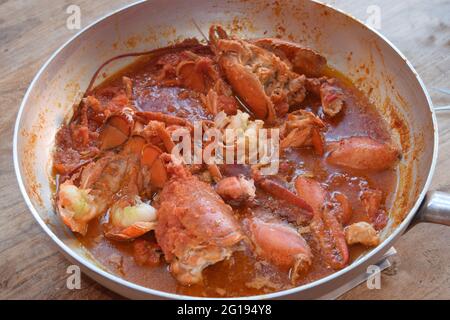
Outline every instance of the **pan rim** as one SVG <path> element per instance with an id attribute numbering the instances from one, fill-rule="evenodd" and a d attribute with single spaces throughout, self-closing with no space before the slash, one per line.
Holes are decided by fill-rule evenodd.
<path id="1" fill-rule="evenodd" d="M 413 206 L 403 220 L 383 242 L 360 259 L 342 269 L 327 276 L 307 284 L 281 291 L 261 295 L 233 297 L 229 298 L 198 297 L 166 292 L 142 286 L 134 283 L 102 269 L 87 259 L 78 254 L 61 240 L 46 224 L 35 208 L 25 188 L 20 168 L 18 150 L 18 141 L 23 111 L 34 87 L 41 75 L 58 55 L 77 38 L 98 24 L 115 15 L 146 2 L 145 0 L 139 0 L 116 10 L 101 17 L 84 28 L 68 40 L 51 55 L 35 75 L 26 92 L 19 108 L 14 127 L 13 146 L 13 159 L 15 175 L 23 198 L 35 219 L 44 231 L 66 255 L 91 272 L 100 276 L 112 282 L 138 292 L 157 297 L 173 299 L 196 299 L 207 300 L 211 299 L 226 300 L 269 299 L 280 298 L 319 286 L 343 275 L 362 264 L 381 251 L 403 232 L 410 223 L 423 201 L 432 181 L 437 161 L 439 141 L 436 116 L 430 96 L 422 80 L 410 62 L 401 52 L 398 48 L 379 32 L 356 18 L 339 9 L 315 0 L 308 1 L 324 6 L 354 21 L 385 42 L 398 55 L 402 58 L 409 70 L 413 73 L 421 88 L 426 98 L 431 114 L 433 125 L 434 142 L 432 162 L 424 185 Z"/>

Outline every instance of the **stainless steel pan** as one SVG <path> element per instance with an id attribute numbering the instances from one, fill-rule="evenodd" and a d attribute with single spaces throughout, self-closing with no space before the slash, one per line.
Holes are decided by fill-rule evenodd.
<path id="1" fill-rule="evenodd" d="M 319 3 L 307 0 L 277 2 L 256 0 L 246 1 L 213 1 L 209 0 L 181 1 L 154 0 L 133 4 L 109 15 L 83 30 L 53 54 L 37 74 L 24 97 L 16 122 L 14 140 L 14 165 L 20 189 L 31 212 L 43 229 L 71 261 L 79 265 L 86 274 L 113 291 L 130 298 L 188 298 L 180 295 L 150 289 L 128 282 L 108 271 L 91 257 L 75 238 L 59 221 L 52 206 L 51 159 L 55 133 L 74 103 L 78 102 L 92 75 L 101 63 L 118 54 L 147 50 L 167 45 L 181 38 L 200 37 L 193 20 L 205 31 L 211 23 L 220 23 L 240 36 L 247 38 L 279 35 L 315 49 L 327 57 L 330 64 L 350 77 L 365 94 L 369 96 L 391 126 L 394 137 L 402 147 L 404 156 L 399 169 L 399 186 L 391 197 L 392 205 L 390 222 L 383 234 L 383 242 L 343 270 L 312 283 L 288 290 L 252 298 L 314 298 L 319 297 L 366 270 L 367 266 L 374 263 L 397 241 L 412 222 L 450 223 L 450 196 L 443 193 L 427 193 L 434 170 L 438 153 L 438 135 L 436 121 L 430 98 L 421 80 L 407 59 L 385 38 L 348 15 Z M 110 74 L 122 66 L 116 64 L 105 71 Z"/>

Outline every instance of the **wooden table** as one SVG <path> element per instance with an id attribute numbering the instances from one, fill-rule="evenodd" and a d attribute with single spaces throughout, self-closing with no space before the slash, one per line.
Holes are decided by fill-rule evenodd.
<path id="1" fill-rule="evenodd" d="M 82 13 L 82 27 L 111 11 L 133 1 L 127 0 L 99 0 L 95 1 L 81 0 L 1 0 L 0 5 L 0 133 L 2 137 L 0 147 L 0 298 L 17 299 L 105 299 L 121 298 L 83 275 L 81 290 L 67 290 L 66 285 L 66 270 L 68 263 L 33 219 L 20 195 L 13 170 L 12 157 L 12 133 L 17 111 L 24 93 L 34 75 L 50 54 L 76 32 L 66 29 L 66 8 L 73 3 L 79 5 Z M 384 0 L 327 1 L 363 20 L 367 19 L 367 9 L 369 5 L 378 5 L 381 10 L 381 30 L 413 63 L 429 90 L 436 105 L 450 104 L 450 97 L 435 91 L 435 87 L 450 88 L 450 0 L 423 1 L 419 0 L 400 1 Z M 396 246 L 398 254 L 393 267 L 382 275 L 382 285 L 380 290 L 368 290 L 364 284 L 343 295 L 343 299 L 411 299 L 415 298 L 450 299 L 450 228 L 434 225 L 420 225 L 402 237 Z M 440 156 L 432 188 L 450 192 L 450 178 L 448 169 L 450 165 L 450 112 L 439 113 L 440 143 Z"/>

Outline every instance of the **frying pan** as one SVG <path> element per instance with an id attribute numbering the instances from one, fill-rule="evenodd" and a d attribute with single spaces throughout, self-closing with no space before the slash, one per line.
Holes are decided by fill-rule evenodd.
<path id="1" fill-rule="evenodd" d="M 390 209 L 390 222 L 381 235 L 383 241 L 379 246 L 363 254 L 350 265 L 335 273 L 312 283 L 283 291 L 249 298 L 288 298 L 305 299 L 318 298 L 366 271 L 368 266 L 377 262 L 410 226 L 418 222 L 430 222 L 450 225 L 450 195 L 441 192 L 427 193 L 438 156 L 438 134 L 436 120 L 430 98 L 420 78 L 406 58 L 384 37 L 355 19 L 337 10 L 314 1 L 304 0 L 278 2 L 257 0 L 237 1 L 204 0 L 188 1 L 153 0 L 134 4 L 112 13 L 86 28 L 57 50 L 39 71 L 27 91 L 18 113 L 14 137 L 14 166 L 21 192 L 34 218 L 70 261 L 80 266 L 86 274 L 111 290 L 130 298 L 190 298 L 185 296 L 143 287 L 127 281 L 109 271 L 92 257 L 89 253 L 57 218 L 52 203 L 51 156 L 55 134 L 62 123 L 67 120 L 73 105 L 79 101 L 93 74 L 101 63 L 120 54 L 143 51 L 165 46 L 183 38 L 201 37 L 195 23 L 205 32 L 211 23 L 220 23 L 227 29 L 238 36 L 248 38 L 278 36 L 317 50 L 327 58 L 331 66 L 347 75 L 375 105 L 391 127 L 393 137 L 401 148 L 403 156 L 398 171 L 398 187 L 389 197 Z M 131 61 L 124 60 L 104 70 L 107 76 Z"/>

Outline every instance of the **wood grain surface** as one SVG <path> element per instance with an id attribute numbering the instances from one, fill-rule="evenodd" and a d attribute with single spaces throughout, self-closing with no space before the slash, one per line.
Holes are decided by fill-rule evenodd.
<path id="1" fill-rule="evenodd" d="M 68 290 L 66 284 L 68 263 L 33 219 L 21 197 L 13 171 L 12 154 L 12 140 L 14 123 L 21 100 L 32 78 L 47 58 L 75 32 L 66 28 L 66 8 L 73 3 L 81 7 L 83 27 L 107 13 L 131 2 L 127 0 L 0 0 L 0 177 L 0 298 L 7 299 L 117 299 L 121 298 L 83 275 L 80 290 Z M 450 88 L 450 0 L 423 1 L 419 0 L 398 1 L 386 0 L 349 0 L 345 1 L 325 1 L 365 21 L 368 16 L 367 8 L 371 5 L 377 5 L 381 10 L 381 32 L 395 44 L 410 60 L 423 79 L 436 105 L 450 105 L 450 95 L 443 94 L 433 88 Z M 345 294 L 341 299 L 450 299 L 450 228 L 434 225 L 424 224 L 416 227 L 401 238 L 396 245 L 398 253 L 392 268 L 382 274 L 381 290 L 369 290 L 364 284 Z M 450 111 L 439 113 L 440 154 L 432 189 L 450 192 Z"/>

